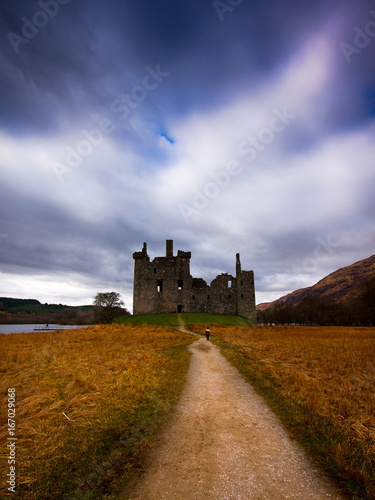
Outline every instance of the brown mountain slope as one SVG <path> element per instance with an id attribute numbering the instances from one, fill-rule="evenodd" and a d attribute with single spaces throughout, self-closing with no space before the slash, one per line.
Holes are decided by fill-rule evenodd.
<path id="1" fill-rule="evenodd" d="M 349 266 L 340 269 L 330 274 L 312 286 L 297 290 L 274 301 L 269 303 L 259 304 L 256 309 L 261 311 L 266 309 L 271 306 L 283 304 L 296 305 L 306 296 L 311 295 L 326 299 L 332 300 L 336 302 L 342 302 L 353 298 L 357 295 L 359 287 L 368 279 L 375 276 L 375 254 L 370 257 L 357 262 Z"/>

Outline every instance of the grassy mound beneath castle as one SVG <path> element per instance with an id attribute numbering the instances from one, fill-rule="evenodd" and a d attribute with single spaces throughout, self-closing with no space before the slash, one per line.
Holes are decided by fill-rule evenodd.
<path id="1" fill-rule="evenodd" d="M 163 326 L 178 327 L 182 325 L 204 325 L 237 326 L 252 326 L 252 322 L 242 316 L 213 314 L 205 313 L 170 313 L 168 314 L 150 314 L 130 316 L 125 316 L 115 320 L 119 324 L 123 324 L 142 325 L 142 324 Z"/>

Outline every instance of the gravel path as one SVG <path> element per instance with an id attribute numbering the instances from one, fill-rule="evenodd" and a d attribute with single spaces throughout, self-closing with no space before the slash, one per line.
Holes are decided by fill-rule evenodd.
<path id="1" fill-rule="evenodd" d="M 187 384 L 172 422 L 164 431 L 149 457 L 149 466 L 134 490 L 124 498 L 150 500 L 172 499 L 177 500 L 213 499 L 280 500 L 285 499 L 318 500 L 324 499 L 341 500 L 345 498 L 331 485 L 308 459 L 295 442 L 291 440 L 280 422 L 253 389 L 223 357 L 216 346 L 201 338 L 189 347 L 192 355 Z"/>

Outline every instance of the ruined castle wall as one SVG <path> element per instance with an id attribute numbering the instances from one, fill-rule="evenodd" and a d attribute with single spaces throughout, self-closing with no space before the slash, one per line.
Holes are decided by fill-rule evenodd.
<path id="1" fill-rule="evenodd" d="M 151 264 L 151 272 L 153 276 L 153 291 L 149 299 L 153 304 L 155 312 L 159 313 L 164 312 L 182 312 L 185 308 L 186 298 L 191 287 L 192 278 L 190 275 L 190 254 L 174 257 L 158 257 L 153 260 Z"/>
<path id="2" fill-rule="evenodd" d="M 210 289 L 211 312 L 218 314 L 236 314 L 236 301 L 237 297 L 236 288 L 236 281 L 234 277 L 226 273 L 218 276 L 211 282 Z"/>
<path id="3" fill-rule="evenodd" d="M 198 313 L 203 312 L 207 312 L 207 296 L 209 288 L 206 282 L 202 279 L 196 278 L 192 278 L 191 283 L 191 288 L 187 289 L 186 296 L 185 294 L 184 312 L 193 312 Z"/>
<path id="4" fill-rule="evenodd" d="M 253 271 L 241 271 L 241 267 L 238 253 L 236 265 L 236 278 L 226 273 L 219 275 L 211 283 L 209 287 L 202 278 L 193 278 L 190 274 L 190 263 L 191 253 L 178 251 L 177 256 L 173 256 L 173 240 L 167 240 L 165 257 L 156 257 L 151 263 L 147 251 L 146 243 L 141 252 L 135 252 L 133 256 L 135 261 L 134 284 L 134 298 L 133 313 L 137 314 L 181 312 L 203 312 L 221 314 L 238 314 L 256 321 Z"/>

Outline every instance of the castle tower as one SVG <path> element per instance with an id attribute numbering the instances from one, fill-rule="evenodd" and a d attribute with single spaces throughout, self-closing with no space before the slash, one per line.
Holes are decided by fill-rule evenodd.
<path id="1" fill-rule="evenodd" d="M 238 252 L 236 255 L 236 278 L 240 275 L 241 271 L 241 268 L 240 255 Z"/>
<path id="2" fill-rule="evenodd" d="M 173 254 L 173 240 L 166 240 L 166 253 L 165 257 L 156 257 L 151 263 L 147 253 L 147 247 L 145 243 L 142 251 L 133 253 L 133 257 L 135 261 L 134 280 L 133 309 L 133 314 L 147 314 L 173 312 L 184 312 L 187 308 L 188 292 L 191 287 L 190 262 L 191 253 L 179 250 L 176 257 Z"/>
<path id="3" fill-rule="evenodd" d="M 173 240 L 166 240 L 166 257 L 173 257 Z"/>
<path id="4" fill-rule="evenodd" d="M 241 271 L 240 253 L 236 253 L 236 278 L 237 300 L 237 307 L 236 314 L 247 318 L 256 323 L 257 316 L 256 313 L 255 299 L 254 276 L 253 271 Z"/>
<path id="5" fill-rule="evenodd" d="M 147 245 L 144 241 L 142 251 L 132 253 L 135 262 L 134 267 L 134 276 L 133 299 L 133 315 L 142 314 L 142 305 L 146 299 L 149 293 L 148 272 L 148 266 L 150 262 L 149 257 L 147 253 Z"/>

